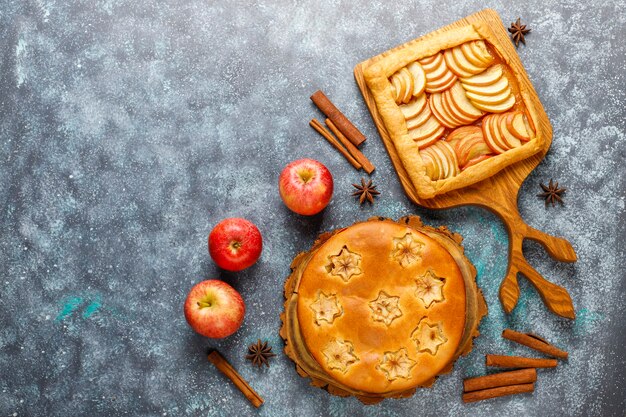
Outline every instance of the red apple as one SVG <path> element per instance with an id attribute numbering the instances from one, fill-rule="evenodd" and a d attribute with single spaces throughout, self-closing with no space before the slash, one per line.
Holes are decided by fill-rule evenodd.
<path id="1" fill-rule="evenodd" d="M 221 280 L 205 280 L 195 285 L 189 292 L 184 305 L 184 312 L 187 322 L 197 333 L 210 338 L 223 338 L 229 336 L 239 329 L 243 321 L 245 312 L 245 304 L 240 294 L 231 286 Z"/>
<path id="2" fill-rule="evenodd" d="M 262 251 L 262 238 L 261 234 L 256 226 L 248 220 L 241 218 L 228 218 L 223 220 L 214 227 L 209 236 L 208 241 L 208 247 L 211 257 L 220 268 L 230 271 L 239 271 L 249 267 L 257 261 Z"/>
<path id="3" fill-rule="evenodd" d="M 308 159 L 302 159 L 294 161 L 287 165 L 281 173 L 279 179 L 279 190 L 281 197 L 288 208 L 297 213 L 303 215 L 313 215 L 318 213 L 326 207 L 331 199 L 333 191 L 333 179 L 329 170 L 322 164 L 316 160 Z"/>

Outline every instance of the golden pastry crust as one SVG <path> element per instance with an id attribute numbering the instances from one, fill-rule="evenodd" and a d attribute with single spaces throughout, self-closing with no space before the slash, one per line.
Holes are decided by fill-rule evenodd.
<path id="1" fill-rule="evenodd" d="M 456 358 L 470 350 L 472 337 L 476 336 L 478 323 L 487 310 L 483 298 L 475 284 L 475 270 L 463 255 L 459 237 L 446 231 L 422 227 L 418 217 L 410 217 L 401 222 L 373 219 L 321 237 L 310 252 L 299 255 L 292 264 L 293 272 L 285 286 L 286 303 L 281 334 L 287 343 L 285 351 L 296 362 L 299 373 L 312 378 L 314 385 L 327 387 L 331 393 L 339 395 L 354 395 L 366 403 L 376 402 L 386 397 L 400 397 L 412 394 L 417 386 L 430 386 L 437 375 L 448 372 Z"/>
<path id="2" fill-rule="evenodd" d="M 538 126 L 538 113 L 524 84 L 517 82 L 520 76 L 515 68 L 511 66 L 491 29 L 484 23 L 475 23 L 433 32 L 369 60 L 370 64 L 363 68 L 364 78 L 374 98 L 379 114 L 405 168 L 420 198 L 427 199 L 446 192 L 468 186 L 492 176 L 511 164 L 527 158 L 539 152 L 542 148 L 545 137 L 532 131 L 530 140 L 523 145 L 466 168 L 458 175 L 449 178 L 433 181 L 426 173 L 426 167 L 420 155 L 417 143 L 409 137 L 405 119 L 394 99 L 389 77 L 400 69 L 415 61 L 473 40 L 485 40 L 496 54 L 498 61 L 505 65 L 507 77 L 511 83 L 516 103 L 516 109 L 523 110 L 528 118 L 531 126 Z"/>

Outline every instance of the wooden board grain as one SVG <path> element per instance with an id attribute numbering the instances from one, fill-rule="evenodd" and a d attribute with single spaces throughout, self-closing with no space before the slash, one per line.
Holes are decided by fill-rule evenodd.
<path id="1" fill-rule="evenodd" d="M 527 88 L 539 115 L 536 129 L 545 136 L 544 146 L 538 154 L 507 167 L 494 176 L 467 187 L 440 195 L 428 200 L 420 199 L 400 159 L 392 141 L 377 110 L 375 102 L 365 82 L 363 75 L 363 68 L 394 50 L 389 51 L 357 65 L 354 71 L 355 78 L 404 189 L 411 200 L 421 206 L 433 209 L 442 209 L 465 205 L 473 205 L 485 208 L 495 213 L 503 220 L 510 238 L 508 270 L 500 288 L 500 299 L 506 312 L 510 313 L 514 308 L 519 298 L 518 273 L 524 275 L 538 291 L 549 310 L 562 317 L 575 318 L 575 313 L 571 298 L 564 288 L 550 282 L 541 276 L 525 259 L 522 250 L 523 239 L 529 239 L 539 242 L 553 258 L 563 262 L 575 262 L 577 258 L 574 249 L 567 240 L 548 235 L 527 225 L 520 216 L 517 206 L 518 191 L 524 180 L 544 157 L 550 147 L 552 136 L 552 128 L 546 113 L 497 13 L 490 9 L 485 9 L 442 28 L 437 31 L 445 31 L 472 23 L 485 22 L 490 26 L 500 46 L 514 68 L 519 72 L 518 82 Z"/>

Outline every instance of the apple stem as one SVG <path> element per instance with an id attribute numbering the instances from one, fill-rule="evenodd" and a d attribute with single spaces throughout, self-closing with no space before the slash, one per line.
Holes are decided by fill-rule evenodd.
<path id="1" fill-rule="evenodd" d="M 200 308 L 212 307 L 212 302 L 208 301 L 198 301 L 197 304 Z"/>

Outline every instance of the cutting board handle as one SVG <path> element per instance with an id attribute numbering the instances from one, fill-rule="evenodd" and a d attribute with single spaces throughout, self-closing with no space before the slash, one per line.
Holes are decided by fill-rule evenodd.
<path id="1" fill-rule="evenodd" d="M 552 258 L 562 262 L 575 262 L 577 257 L 572 245 L 565 239 L 551 236 L 527 225 L 521 217 L 517 208 L 517 198 L 503 200 L 508 203 L 496 205 L 492 202 L 487 208 L 496 214 L 503 220 L 509 235 L 509 265 L 507 273 L 501 285 L 499 296 L 505 311 L 509 314 L 517 304 L 520 292 L 517 277 L 519 272 L 529 280 L 539 293 L 549 310 L 560 316 L 575 319 L 575 311 L 571 298 L 565 288 L 550 282 L 541 276 L 525 259 L 522 249 L 523 239 L 530 239 L 541 244 Z"/>

